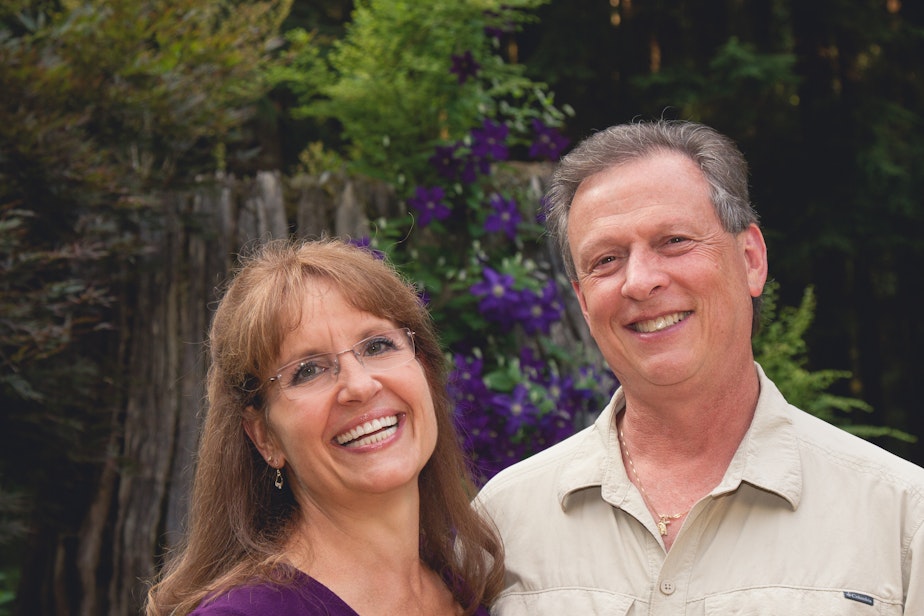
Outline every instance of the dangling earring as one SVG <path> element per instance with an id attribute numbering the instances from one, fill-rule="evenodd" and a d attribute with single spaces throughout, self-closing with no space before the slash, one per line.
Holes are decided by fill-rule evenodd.
<path id="1" fill-rule="evenodd" d="M 274 485 L 278 490 L 282 490 L 284 484 L 284 480 L 280 469 L 278 467 L 276 470 L 276 474 L 275 478 Z"/>

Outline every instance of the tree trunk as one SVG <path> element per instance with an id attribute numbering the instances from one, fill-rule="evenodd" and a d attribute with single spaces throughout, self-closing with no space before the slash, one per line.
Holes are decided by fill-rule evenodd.
<path id="1" fill-rule="evenodd" d="M 101 471 L 96 495 L 86 513 L 77 545 L 74 571 L 58 566 L 52 575 L 55 601 L 30 602 L 47 614 L 72 613 L 65 605 L 79 605 L 80 616 L 139 614 L 149 585 L 165 549 L 175 545 L 182 532 L 203 404 L 207 362 L 205 345 L 210 309 L 241 245 L 288 235 L 281 174 L 262 173 L 253 181 L 242 182 L 222 176 L 214 184 L 204 185 L 193 194 L 171 194 L 160 199 L 158 221 L 142 231 L 139 238 L 147 250 L 139 262 L 126 265 L 127 300 L 120 305 L 124 321 L 119 336 L 125 348 L 121 378 L 125 399 L 114 415 L 108 459 Z M 66 589 L 74 585 L 81 589 L 77 600 Z M 48 550 L 62 551 L 63 539 Z"/>

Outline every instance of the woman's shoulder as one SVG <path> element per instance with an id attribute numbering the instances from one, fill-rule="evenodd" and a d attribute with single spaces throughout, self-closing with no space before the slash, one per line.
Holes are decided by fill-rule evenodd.
<path id="1" fill-rule="evenodd" d="M 268 581 L 238 586 L 210 597 L 192 612 L 189 616 L 322 616 L 358 616 L 354 610 L 328 588 L 316 580 L 298 571 L 290 582 L 286 583 Z"/>

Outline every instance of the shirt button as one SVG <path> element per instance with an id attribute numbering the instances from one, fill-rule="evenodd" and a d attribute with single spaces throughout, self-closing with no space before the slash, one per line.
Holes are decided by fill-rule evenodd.
<path id="1" fill-rule="evenodd" d="M 675 584 L 670 581 L 662 581 L 660 584 L 660 590 L 663 594 L 668 595 L 673 594 L 676 589 Z"/>

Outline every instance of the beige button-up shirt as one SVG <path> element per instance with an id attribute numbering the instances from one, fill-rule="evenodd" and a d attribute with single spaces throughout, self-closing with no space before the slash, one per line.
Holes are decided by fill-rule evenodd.
<path id="1" fill-rule="evenodd" d="M 494 519 L 504 540 L 507 566 L 506 587 L 492 609 L 493 616 L 649 615 L 794 616 L 900 615 L 924 616 L 924 470 L 791 406 L 759 367 L 761 391 L 753 421 L 719 485 L 690 510 L 668 554 L 638 490 L 626 477 L 613 420 L 625 403 L 620 389 L 593 425 L 567 440 L 498 474 L 481 491 L 476 503 Z"/>

